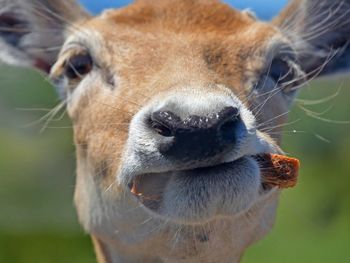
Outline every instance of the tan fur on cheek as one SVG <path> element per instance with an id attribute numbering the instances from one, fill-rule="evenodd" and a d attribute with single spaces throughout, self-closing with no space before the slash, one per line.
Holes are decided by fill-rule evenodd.
<path id="1" fill-rule="evenodd" d="M 85 91 L 79 95 L 75 94 L 76 98 L 72 101 L 69 109 L 73 122 L 75 142 L 81 156 L 77 159 L 84 159 L 84 162 L 87 162 L 91 168 L 95 178 L 99 182 L 101 189 L 106 189 L 111 185 L 115 186 L 116 178 L 121 161 L 124 148 L 128 134 L 128 124 L 131 118 L 131 114 L 125 109 L 117 103 L 118 97 L 113 93 L 117 92 L 101 85 L 101 86 L 90 87 Z M 103 84 L 103 82 L 98 83 Z"/>

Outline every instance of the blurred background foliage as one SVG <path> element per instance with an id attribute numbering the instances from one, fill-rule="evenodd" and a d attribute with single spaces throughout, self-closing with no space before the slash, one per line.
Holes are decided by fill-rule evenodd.
<path id="1" fill-rule="evenodd" d="M 0 262 L 19 263 L 63 263 L 68 262 L 83 263 L 96 262 L 89 237 L 84 234 L 78 223 L 72 201 L 73 197 L 75 174 L 75 158 L 71 126 L 68 118 L 60 113 L 49 123 L 37 122 L 59 103 L 54 90 L 44 78 L 34 71 L 0 66 Z M 300 180 L 297 187 L 283 192 L 274 229 L 265 239 L 251 247 L 243 259 L 243 263 L 306 263 L 313 262 L 324 263 L 329 262 L 350 263 L 350 124 L 339 124 L 336 120 L 350 120 L 350 78 L 338 77 L 336 79 L 317 81 L 304 88 L 290 116 L 290 124 L 285 127 L 283 145 L 285 151 L 292 156 L 298 157 L 302 164 Z M 265 12 L 263 8 L 260 12 L 262 17 L 268 17 Z M 249 0 L 252 5 L 263 1 Z M 89 0 L 81 0 L 87 4 L 93 2 Z M 316 117 L 310 118 L 310 110 Z M 97 5 L 89 7 L 92 11 Z"/>

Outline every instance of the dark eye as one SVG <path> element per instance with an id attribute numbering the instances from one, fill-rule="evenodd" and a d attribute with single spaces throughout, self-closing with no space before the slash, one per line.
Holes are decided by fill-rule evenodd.
<path id="1" fill-rule="evenodd" d="M 0 15 L 0 35 L 3 37 L 4 41 L 13 46 L 17 47 L 22 37 L 30 32 L 25 22 L 18 19 L 17 19 L 15 14 L 9 14 L 5 13 Z"/>
<path id="2" fill-rule="evenodd" d="M 287 62 L 289 61 L 284 60 L 281 58 L 274 58 L 272 62 L 268 72 L 268 76 L 276 83 L 282 84 L 287 83 L 293 80 L 294 78 L 295 73 L 293 67 Z"/>
<path id="3" fill-rule="evenodd" d="M 93 61 L 91 57 L 88 53 L 83 53 L 85 54 L 79 54 L 71 57 L 66 63 L 65 74 L 68 78 L 73 80 L 78 79 L 80 79 L 86 75 L 90 73 L 93 67 Z"/>

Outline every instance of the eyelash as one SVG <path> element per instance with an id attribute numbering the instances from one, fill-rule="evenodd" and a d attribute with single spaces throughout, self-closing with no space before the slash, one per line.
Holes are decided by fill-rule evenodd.
<path id="1" fill-rule="evenodd" d="M 65 66 L 64 73 L 67 78 L 71 80 L 75 80 L 80 79 L 88 74 L 92 71 L 94 65 L 93 60 L 91 56 L 88 52 L 84 52 L 73 56 L 68 59 L 65 64 Z"/>
<path id="2" fill-rule="evenodd" d="M 292 88 L 299 85 L 302 79 L 299 73 L 300 73 L 296 64 L 289 58 L 275 57 L 271 62 L 269 67 L 262 73 L 260 79 L 256 85 L 255 84 L 255 89 L 258 90 L 263 88 L 267 85 L 280 88 L 280 90 L 287 94 L 294 91 Z"/>
<path id="3" fill-rule="evenodd" d="M 289 62 L 281 58 L 275 58 L 271 63 L 268 74 L 275 82 L 276 83 L 280 83 L 282 84 L 289 81 L 293 80 L 295 74 L 294 70 L 292 66 Z"/>

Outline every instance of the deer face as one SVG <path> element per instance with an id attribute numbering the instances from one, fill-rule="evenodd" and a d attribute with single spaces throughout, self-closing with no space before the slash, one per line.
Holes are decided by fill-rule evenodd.
<path id="1" fill-rule="evenodd" d="M 345 69 L 347 64 L 341 64 L 339 56 L 327 63 L 333 47 L 344 48 L 348 38 L 339 25 L 330 24 L 331 29 L 313 37 L 304 37 L 302 33 L 310 23 L 317 23 L 319 18 L 312 17 L 316 0 L 309 3 L 295 2 L 271 24 L 259 22 L 249 12 L 239 12 L 215 1 L 140 1 L 129 7 L 104 13 L 96 18 L 85 17 L 84 21 L 69 26 L 65 37 L 61 37 L 62 48 L 51 70 L 50 76 L 64 98 L 74 126 L 78 170 L 75 200 L 81 222 L 90 233 L 113 245 L 122 254 L 134 253 L 142 258 L 153 257 L 172 262 L 184 257 L 190 262 L 198 262 L 199 257 L 209 259 L 217 258 L 217 254 L 230 255 L 238 260 L 246 246 L 266 233 L 272 225 L 278 196 L 278 190 L 262 188 L 261 170 L 254 156 L 261 153 L 280 153 L 278 133 L 286 120 L 288 110 L 300 86 L 313 76 Z M 324 9 L 329 8 L 339 15 L 350 10 L 348 2 L 339 3 L 340 9 L 328 1 Z M 32 64 L 42 61 L 51 68 L 51 60 L 43 58 L 33 60 L 33 55 L 21 54 Z M 199 237 L 205 245 L 188 246 Z M 175 232 L 179 234 L 177 245 L 172 239 Z M 314 44 L 321 35 L 323 45 Z M 209 229 L 198 235 L 197 228 Z M 212 247 L 218 248 L 217 253 L 210 253 Z M 29 31 L 19 37 L 19 42 Z M 236 249 L 231 252 L 232 244 Z M 169 252 L 171 246 L 176 247 Z"/>
<path id="2" fill-rule="evenodd" d="M 277 85 L 277 75 L 297 72 L 289 57 L 282 53 L 289 43 L 271 26 L 257 22 L 247 15 L 232 11 L 225 6 L 218 6 L 232 15 L 232 26 L 218 24 L 212 32 L 208 31 L 201 25 L 176 25 L 185 27 L 183 32 L 177 34 L 173 24 L 162 27 L 152 24 L 160 22 L 151 16 L 145 26 L 126 21 L 119 25 L 118 21 L 122 17 L 116 12 L 110 12 L 85 24 L 83 29 L 69 37 L 52 72 L 52 78 L 63 84 L 66 90 L 69 113 L 73 120 L 78 151 L 78 160 L 89 164 L 95 180 L 100 181 L 102 189 L 141 202 L 144 209 L 170 220 L 185 223 L 202 223 L 213 219 L 218 216 L 233 216 L 247 209 L 263 195 L 258 164 L 251 156 L 263 152 L 277 152 L 275 142 L 259 132 L 258 125 L 271 119 L 271 111 L 260 105 L 266 98 L 256 98 L 272 91 L 277 93 L 269 103 L 274 102 L 274 116 L 285 113 L 294 91 L 284 90 Z M 136 186 L 145 195 L 139 198 L 129 191 Z M 276 72 L 278 64 L 269 72 L 271 61 L 282 64 L 281 72 Z M 261 114 L 259 123 L 253 114 L 254 106 L 256 112 Z M 280 120 L 271 121 L 271 126 L 275 126 Z M 140 16 L 134 13 L 129 20 Z M 290 75 L 289 80 L 300 76 Z"/>

